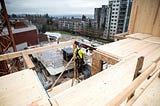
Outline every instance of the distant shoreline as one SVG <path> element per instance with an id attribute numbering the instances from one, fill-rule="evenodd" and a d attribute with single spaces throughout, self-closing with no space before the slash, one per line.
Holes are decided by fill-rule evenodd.
<path id="1" fill-rule="evenodd" d="M 85 15 L 87 18 L 94 19 L 94 15 L 92 14 L 78 14 L 64 15 L 53 15 L 49 14 L 47 15 L 51 17 L 64 18 L 62 17 L 70 18 L 74 17 L 75 18 L 82 18 L 82 15 Z M 14 15 L 20 16 L 33 15 L 42 15 L 42 16 L 47 14 L 16 14 Z M 10 15 L 12 15 L 11 13 Z"/>

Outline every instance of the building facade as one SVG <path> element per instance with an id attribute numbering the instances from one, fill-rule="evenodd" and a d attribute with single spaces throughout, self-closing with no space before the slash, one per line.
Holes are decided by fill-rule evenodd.
<path id="1" fill-rule="evenodd" d="M 102 7 L 100 8 L 95 8 L 94 11 L 94 18 L 97 23 L 97 27 L 95 28 L 100 29 L 104 30 L 105 28 L 105 24 L 108 17 L 109 6 L 107 5 L 102 5 Z"/>
<path id="2" fill-rule="evenodd" d="M 129 20 L 131 8 L 132 1 L 130 0 L 110 0 L 109 3 L 108 15 L 106 21 L 105 25 L 104 38 L 110 39 L 114 39 L 114 35 L 118 33 L 126 32 L 128 27 Z"/>

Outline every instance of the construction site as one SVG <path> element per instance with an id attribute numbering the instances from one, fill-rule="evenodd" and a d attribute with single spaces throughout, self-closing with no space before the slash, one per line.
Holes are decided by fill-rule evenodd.
<path id="1" fill-rule="evenodd" d="M 58 41 L 40 45 L 30 46 L 25 50 L 17 51 L 10 23 L 9 23 L 7 11 L 4 0 L 1 0 L 1 17 L 4 21 L 1 21 L 0 30 L 1 33 L 0 38 L 0 85 L 0 106 L 83 106 L 125 106 L 160 106 L 160 0 L 133 0 L 130 19 L 129 23 L 128 32 L 115 35 L 115 41 L 113 42 L 94 47 L 90 42 L 85 42 L 84 40 L 74 39 L 63 41 Z M 75 49 L 77 48 L 78 44 L 82 44 L 82 48 L 86 53 L 84 56 L 83 72 L 79 72 L 79 71 L 76 65 Z M 2 31 L 5 26 L 8 31 L 7 35 Z M 9 46 L 13 48 L 13 52 L 8 53 Z"/>

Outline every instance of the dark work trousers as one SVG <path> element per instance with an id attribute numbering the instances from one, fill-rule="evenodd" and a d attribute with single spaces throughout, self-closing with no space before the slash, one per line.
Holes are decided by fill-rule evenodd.
<path id="1" fill-rule="evenodd" d="M 84 64 L 83 66 L 84 62 L 83 58 L 81 59 L 77 58 L 76 61 L 76 66 L 78 69 L 78 73 L 81 73 L 83 70 Z"/>

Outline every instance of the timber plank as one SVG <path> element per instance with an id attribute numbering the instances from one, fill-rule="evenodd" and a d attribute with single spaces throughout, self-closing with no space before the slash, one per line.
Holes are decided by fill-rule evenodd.
<path id="1" fill-rule="evenodd" d="M 35 66 L 30 58 L 27 54 L 22 53 L 23 58 L 25 63 L 26 68 L 30 69 L 35 67 Z"/>

